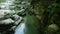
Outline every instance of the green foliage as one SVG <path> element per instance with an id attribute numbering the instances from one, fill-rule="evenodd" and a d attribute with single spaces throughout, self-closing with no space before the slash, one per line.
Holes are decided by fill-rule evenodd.
<path id="1" fill-rule="evenodd" d="M 15 10 L 16 14 L 20 13 L 19 12 L 19 10 Z"/>
<path id="2" fill-rule="evenodd" d="M 0 3 L 6 1 L 4 0 L 0 0 Z"/>
<path id="3" fill-rule="evenodd" d="M 26 27 L 28 27 L 27 32 L 26 34 L 37 34 L 38 32 L 38 30 L 37 30 L 39 27 L 39 21 L 37 17 L 36 19 L 36 17 L 32 15 L 32 16 L 28 14 L 27 16 L 27 20 Z"/>
<path id="4" fill-rule="evenodd" d="M 27 25 L 28 27 L 27 27 L 28 29 L 33 28 L 35 24 L 35 23 L 39 25 L 36 26 L 37 29 L 43 32 L 41 34 L 43 33 L 43 34 L 57 34 L 58 33 L 59 34 L 60 31 L 60 1 L 59 0 L 32 0 L 31 5 L 32 6 L 31 12 L 33 12 L 38 15 L 35 15 L 33 18 L 31 15 L 30 16 L 27 16 L 28 19 L 28 23 L 29 25 Z M 40 19 L 40 22 L 36 22 L 38 19 L 36 19 L 36 18 L 39 18 Z M 48 31 L 45 33 L 46 30 L 49 30 L 50 31 L 50 33 L 48 33 Z M 43 28 L 41 30 L 38 27 Z M 31 29 L 30 31 L 35 31 Z M 30 17 L 29 19 L 28 17 Z M 41 19 L 40 19 L 41 16 Z M 32 33 L 32 32 L 29 32 Z M 37 17 L 35 18 L 35 17 Z M 33 25 L 31 26 L 31 25 Z M 37 26 L 39 26 L 37 27 Z M 31 27 L 29 28 L 29 27 Z M 33 14 L 32 15 L 33 15 Z M 35 21 L 36 20 L 36 21 Z M 41 26 L 40 25 L 41 25 Z M 33 26 L 33 27 L 32 26 Z M 58 30 L 59 30 L 59 31 Z M 52 32 L 53 31 L 53 32 Z M 37 34 L 38 34 L 38 33 Z"/>
<path id="5" fill-rule="evenodd" d="M 0 0 L 1 3 L 3 1 L 1 0 Z"/>

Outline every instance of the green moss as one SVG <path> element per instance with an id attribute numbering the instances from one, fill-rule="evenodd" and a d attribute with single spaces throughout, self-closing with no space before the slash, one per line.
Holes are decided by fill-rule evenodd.
<path id="1" fill-rule="evenodd" d="M 17 15 L 19 12 L 20 11 L 16 9 L 15 11 Z"/>

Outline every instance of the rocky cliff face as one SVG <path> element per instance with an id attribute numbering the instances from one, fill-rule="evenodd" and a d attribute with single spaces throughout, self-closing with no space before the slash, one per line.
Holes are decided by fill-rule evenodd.
<path id="1" fill-rule="evenodd" d="M 12 12 L 8 10 L 9 11 L 5 10 L 1 10 L 3 11 L 0 11 L 0 33 L 3 34 L 3 33 L 6 34 L 8 31 L 9 33 L 9 34 L 13 33 L 12 32 L 12 29 L 14 31 L 18 24 L 21 22 L 22 18 L 23 17 L 18 16 L 15 12 L 12 11 Z M 11 30 L 11 33 L 10 32 Z"/>
<path id="2" fill-rule="evenodd" d="M 21 24 L 20 23 L 22 19 L 23 18 L 16 14 L 16 13 L 14 9 L 15 8 L 14 5 L 14 0 L 6 0 L 5 2 L 1 2 L 0 5 L 0 34 L 14 34 L 14 32 L 15 28 L 19 25 L 17 24 Z M 11 9 L 12 9 L 12 10 L 11 11 Z"/>

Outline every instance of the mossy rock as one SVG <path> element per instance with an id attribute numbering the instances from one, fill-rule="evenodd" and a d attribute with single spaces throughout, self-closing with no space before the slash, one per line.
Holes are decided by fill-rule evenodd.
<path id="1" fill-rule="evenodd" d="M 56 24 L 52 24 L 48 26 L 48 30 L 54 32 L 58 30 L 59 28 Z"/>

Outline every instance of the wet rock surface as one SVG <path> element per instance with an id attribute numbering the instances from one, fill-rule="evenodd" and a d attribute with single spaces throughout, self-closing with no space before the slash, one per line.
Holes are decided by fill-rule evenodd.
<path id="1" fill-rule="evenodd" d="M 18 24 L 21 22 L 22 18 L 23 17 L 18 16 L 15 12 L 14 7 L 15 9 L 14 3 L 12 3 L 16 0 L 7 0 L 4 2 L 0 3 L 0 27 L 1 25 L 0 30 L 1 30 L 0 33 L 3 34 L 14 34 L 14 31 Z M 12 9 L 12 10 L 11 11 L 11 9 Z"/>
<path id="2" fill-rule="evenodd" d="M 25 20 L 24 20 L 25 18 L 24 18 L 26 16 L 26 13 L 25 13 L 26 8 L 29 6 L 30 3 L 27 2 L 27 1 L 21 0 L 21 1 L 20 0 L 6 0 L 5 2 L 0 3 L 0 25 L 1 27 L 0 28 L 1 31 L 0 32 L 1 34 L 24 34 L 24 28 L 25 28 Z M 3 28 L 3 27 L 5 27 Z M 4 29 L 4 28 L 6 28 Z M 23 21 L 23 22 L 22 21 Z M 21 23 L 21 24 L 20 24 Z"/>

